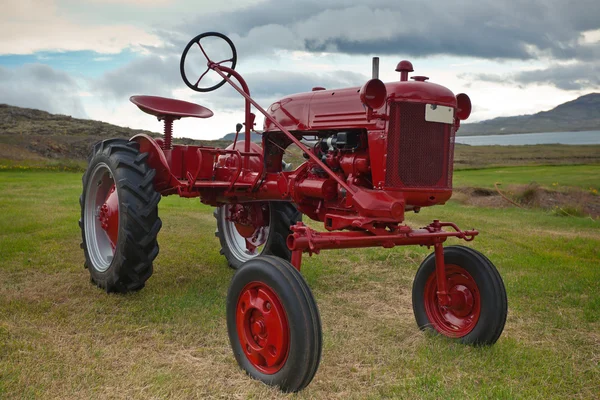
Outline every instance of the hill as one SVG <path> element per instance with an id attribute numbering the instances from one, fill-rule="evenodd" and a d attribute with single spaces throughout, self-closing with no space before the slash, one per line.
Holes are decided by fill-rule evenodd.
<path id="1" fill-rule="evenodd" d="M 535 114 L 509 117 L 500 117 L 476 123 L 461 125 L 458 136 L 497 134 L 532 133 L 541 132 L 566 132 L 577 131 L 600 130 L 600 93 L 592 93 L 580 97 L 574 100 L 559 105 L 551 110 L 539 112 Z"/>
<path id="2" fill-rule="evenodd" d="M 0 158 L 15 160 L 34 160 L 55 159 L 84 160 L 87 156 L 91 145 L 98 141 L 109 138 L 129 138 L 137 134 L 143 133 L 155 137 L 160 137 L 160 134 L 144 130 L 126 128 L 99 121 L 73 118 L 65 115 L 52 114 L 44 111 L 0 104 Z M 218 141 L 201 141 L 184 138 L 177 138 L 175 142 L 185 144 L 202 144 L 220 147 L 229 143 Z"/>
<path id="3" fill-rule="evenodd" d="M 55 115 L 42 111 L 0 104 L 0 169 L 21 166 L 40 168 L 54 167 L 80 170 L 85 168 L 85 162 L 91 145 L 100 140 L 117 137 L 128 138 L 140 133 L 144 133 L 154 137 L 161 137 L 158 133 L 121 127 L 98 121 L 78 119 L 63 115 Z M 530 146 L 469 146 L 457 145 L 455 155 L 455 168 L 480 168 L 491 165 L 572 164 L 598 163 L 600 159 L 600 146 L 578 146 L 554 145 L 536 146 L 535 153 Z M 203 145 L 217 147 L 225 147 L 230 144 L 234 134 L 224 136 L 225 140 L 203 141 L 184 138 L 176 138 L 175 143 L 194 145 Z M 304 161 L 301 151 L 292 145 L 286 155 L 285 160 L 296 166 Z"/>
<path id="4" fill-rule="evenodd" d="M 235 138 L 235 132 L 233 132 L 227 134 L 220 139 L 219 140 L 232 142 Z M 255 132 L 251 132 L 251 141 L 256 142 L 261 142 L 263 137 L 259 134 Z M 244 134 L 243 130 L 241 131 L 239 135 L 238 140 L 243 140 Z"/>

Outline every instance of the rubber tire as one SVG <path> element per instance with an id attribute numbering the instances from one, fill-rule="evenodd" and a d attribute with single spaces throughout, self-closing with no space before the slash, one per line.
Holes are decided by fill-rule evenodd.
<path id="1" fill-rule="evenodd" d="M 302 220 L 302 215 L 292 203 L 286 202 L 271 201 L 269 203 L 270 219 L 270 228 L 269 235 L 261 253 L 257 255 L 274 255 L 287 261 L 291 261 L 291 252 L 288 247 L 286 242 L 287 238 L 292 232 L 290 228 L 293 225 Z M 221 245 L 220 254 L 226 258 L 230 267 L 235 270 L 248 260 L 241 260 L 235 257 L 229 248 L 222 232 L 225 232 L 221 223 L 222 219 L 220 215 L 227 205 L 216 208 L 213 214 L 217 221 L 217 228 L 214 235 L 218 237 Z"/>
<path id="2" fill-rule="evenodd" d="M 138 143 L 120 139 L 109 139 L 95 144 L 88 159 L 88 168 L 82 178 L 83 192 L 80 198 L 81 216 L 79 221 L 82 237 L 81 247 L 85 255 L 85 267 L 90 271 L 91 281 L 108 292 L 125 293 L 142 289 L 153 272 L 153 261 L 159 253 L 157 235 L 162 225 L 158 213 L 158 204 L 162 196 L 154 190 L 153 183 L 155 171 L 147 165 L 148 153 L 140 153 Z M 92 266 L 87 248 L 83 221 L 86 190 L 90 173 L 98 162 L 106 163 L 115 181 L 119 200 L 119 223 L 118 240 L 112 262 L 106 271 L 100 272 Z"/>
<path id="3" fill-rule="evenodd" d="M 465 269 L 474 279 L 479 289 L 481 310 L 479 319 L 473 330 L 466 335 L 455 339 L 462 344 L 481 345 L 492 345 L 497 341 L 503 331 L 507 315 L 507 299 L 505 287 L 500 275 L 495 267 L 488 258 L 476 250 L 463 246 L 450 246 L 444 248 L 444 255 L 445 263 L 459 266 Z M 430 275 L 435 273 L 435 257 L 433 252 L 423 262 L 417 272 L 413 283 L 412 296 L 413 311 L 417 324 L 421 330 L 428 330 L 438 333 L 433 327 L 426 314 L 424 303 L 424 293 L 425 285 Z"/>
<path id="4" fill-rule="evenodd" d="M 306 387 L 312 380 L 319 366 L 322 348 L 322 329 L 318 308 L 310 289 L 302 276 L 289 262 L 273 256 L 258 256 L 243 264 L 233 276 L 227 295 L 227 325 L 230 342 L 234 355 L 239 365 L 248 375 L 269 385 L 278 387 L 285 392 L 297 392 Z M 273 289 L 281 302 L 287 316 L 290 333 L 290 347 L 287 359 L 281 370 L 271 375 L 264 374 L 259 371 L 248 361 L 240 344 L 236 327 L 236 308 L 240 292 L 249 282 L 263 282 Z"/>

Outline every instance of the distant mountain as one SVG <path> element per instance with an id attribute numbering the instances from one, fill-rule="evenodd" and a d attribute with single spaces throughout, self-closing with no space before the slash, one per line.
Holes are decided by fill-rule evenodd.
<path id="1" fill-rule="evenodd" d="M 0 158 L 11 159 L 63 159 L 82 160 L 87 157 L 91 145 L 104 139 L 115 138 L 129 138 L 137 134 L 143 133 L 155 137 L 162 137 L 158 133 L 142 130 L 126 128 L 98 121 L 74 118 L 64 115 L 53 114 L 43 111 L 0 104 Z M 183 144 L 201 144 L 222 147 L 228 145 L 228 142 L 216 141 L 201 141 L 185 138 L 175 138 L 173 142 Z"/>
<path id="2" fill-rule="evenodd" d="M 509 117 L 500 117 L 476 123 L 462 124 L 457 134 L 461 136 L 496 134 L 503 134 L 549 132 L 564 132 L 577 131 L 600 130 L 600 93 L 592 93 L 559 105 L 551 110 L 539 112 L 535 114 Z"/>
<path id="3" fill-rule="evenodd" d="M 224 141 L 228 141 L 232 142 L 235 138 L 235 132 L 233 132 L 227 134 L 220 139 L 218 140 Z M 251 141 L 254 142 L 260 142 L 262 141 L 262 137 L 261 135 L 254 132 L 251 132 Z M 243 130 L 241 131 L 239 135 L 238 140 L 243 140 L 244 136 L 244 134 Z"/>

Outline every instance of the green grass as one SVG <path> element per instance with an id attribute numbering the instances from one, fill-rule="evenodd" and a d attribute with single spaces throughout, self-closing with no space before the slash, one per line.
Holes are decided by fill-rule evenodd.
<path id="1" fill-rule="evenodd" d="M 81 160 L 60 159 L 52 160 L 40 158 L 38 159 L 29 159 L 19 160 L 3 158 L 0 157 L 0 171 L 5 170 L 14 170 L 18 171 L 33 170 L 55 171 L 59 171 L 63 172 L 67 171 L 72 172 L 84 172 L 86 168 L 86 163 Z"/>
<path id="2" fill-rule="evenodd" d="M 418 265 L 430 250 L 417 247 L 323 251 L 321 255 L 304 258 L 303 273 L 317 298 L 323 323 L 324 350 L 320 368 L 309 388 L 296 395 L 284 395 L 245 376 L 238 368 L 229 347 L 225 321 L 225 296 L 232 273 L 219 253 L 212 210 L 195 199 L 163 198 L 159 206 L 163 227 L 158 237 L 162 249 L 155 263 L 154 274 L 141 292 L 125 295 L 108 295 L 90 284 L 83 262 L 78 225 L 81 174 L 32 171 L 0 171 L 0 398 L 286 398 L 568 398 L 597 398 L 600 394 L 600 223 L 587 218 L 559 218 L 540 210 L 474 208 L 453 203 L 408 215 L 410 224 L 422 226 L 434 218 L 454 221 L 464 228 L 477 227 L 482 234 L 470 245 L 484 253 L 496 264 L 505 281 L 509 302 L 509 314 L 505 330 L 497 344 L 486 349 L 464 346 L 419 332 L 412 316 L 410 287 Z M 598 166 L 507 168 L 456 172 L 455 185 L 487 186 L 499 180 L 504 184 L 535 182 L 598 187 Z"/>
<path id="3" fill-rule="evenodd" d="M 588 190 L 591 188 L 600 189 L 600 165 L 556 165 L 552 166 L 504 167 L 468 170 L 462 170 L 457 172 L 454 177 L 454 187 L 464 186 L 477 187 L 493 187 L 495 182 L 499 182 L 504 185 L 511 184 L 527 184 L 534 182 L 542 186 L 551 188 L 568 187 L 578 187 Z"/>

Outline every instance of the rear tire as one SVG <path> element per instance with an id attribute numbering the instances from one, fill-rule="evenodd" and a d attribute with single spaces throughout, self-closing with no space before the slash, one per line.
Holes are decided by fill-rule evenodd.
<path id="1" fill-rule="evenodd" d="M 482 345 L 490 345 L 495 343 L 502 333 L 507 315 L 507 299 L 505 287 L 499 273 L 491 261 L 476 250 L 463 246 L 450 246 L 444 248 L 448 292 L 460 299 L 455 306 L 442 307 L 438 304 L 435 259 L 434 254 L 429 255 L 422 263 L 415 277 L 412 294 L 413 309 L 416 321 L 421 330 L 430 330 L 465 344 Z"/>
<path id="2" fill-rule="evenodd" d="M 275 386 L 286 392 L 296 392 L 307 386 L 313 378 L 319 366 L 322 347 L 322 332 L 320 318 L 317 306 L 311 291 L 302 276 L 289 262 L 273 256 L 258 256 L 243 264 L 233 276 L 227 297 L 227 324 L 230 343 L 238 364 L 250 376 L 271 386 Z"/>
<path id="3" fill-rule="evenodd" d="M 153 271 L 153 261 L 159 253 L 157 235 L 161 227 L 161 221 L 158 215 L 158 205 L 161 195 L 154 190 L 153 183 L 155 171 L 147 165 L 148 153 L 139 153 L 139 145 L 135 142 L 119 139 L 110 139 L 95 144 L 88 160 L 88 168 L 82 177 L 83 192 L 80 198 L 81 216 L 79 223 L 82 235 L 82 247 L 85 257 L 85 266 L 90 272 L 91 281 L 108 292 L 117 292 L 124 293 L 141 289 Z M 112 192 L 115 192 L 112 202 L 113 213 L 107 217 L 101 210 L 109 202 Z"/>
<path id="4" fill-rule="evenodd" d="M 261 203 L 268 207 L 269 222 L 267 227 L 268 233 L 265 242 L 253 252 L 248 251 L 245 247 L 244 239 L 236 230 L 233 222 L 228 220 L 228 207 L 232 207 L 232 204 L 226 204 L 216 208 L 213 214 L 217 221 L 217 227 L 215 234 L 219 239 L 221 247 L 220 253 L 227 259 L 229 266 L 233 269 L 238 269 L 243 263 L 261 255 L 274 255 L 287 261 L 291 261 L 291 252 L 287 246 L 286 241 L 287 237 L 292 233 L 290 227 L 298 222 L 302 220 L 302 215 L 295 207 L 292 203 L 272 201 Z"/>

